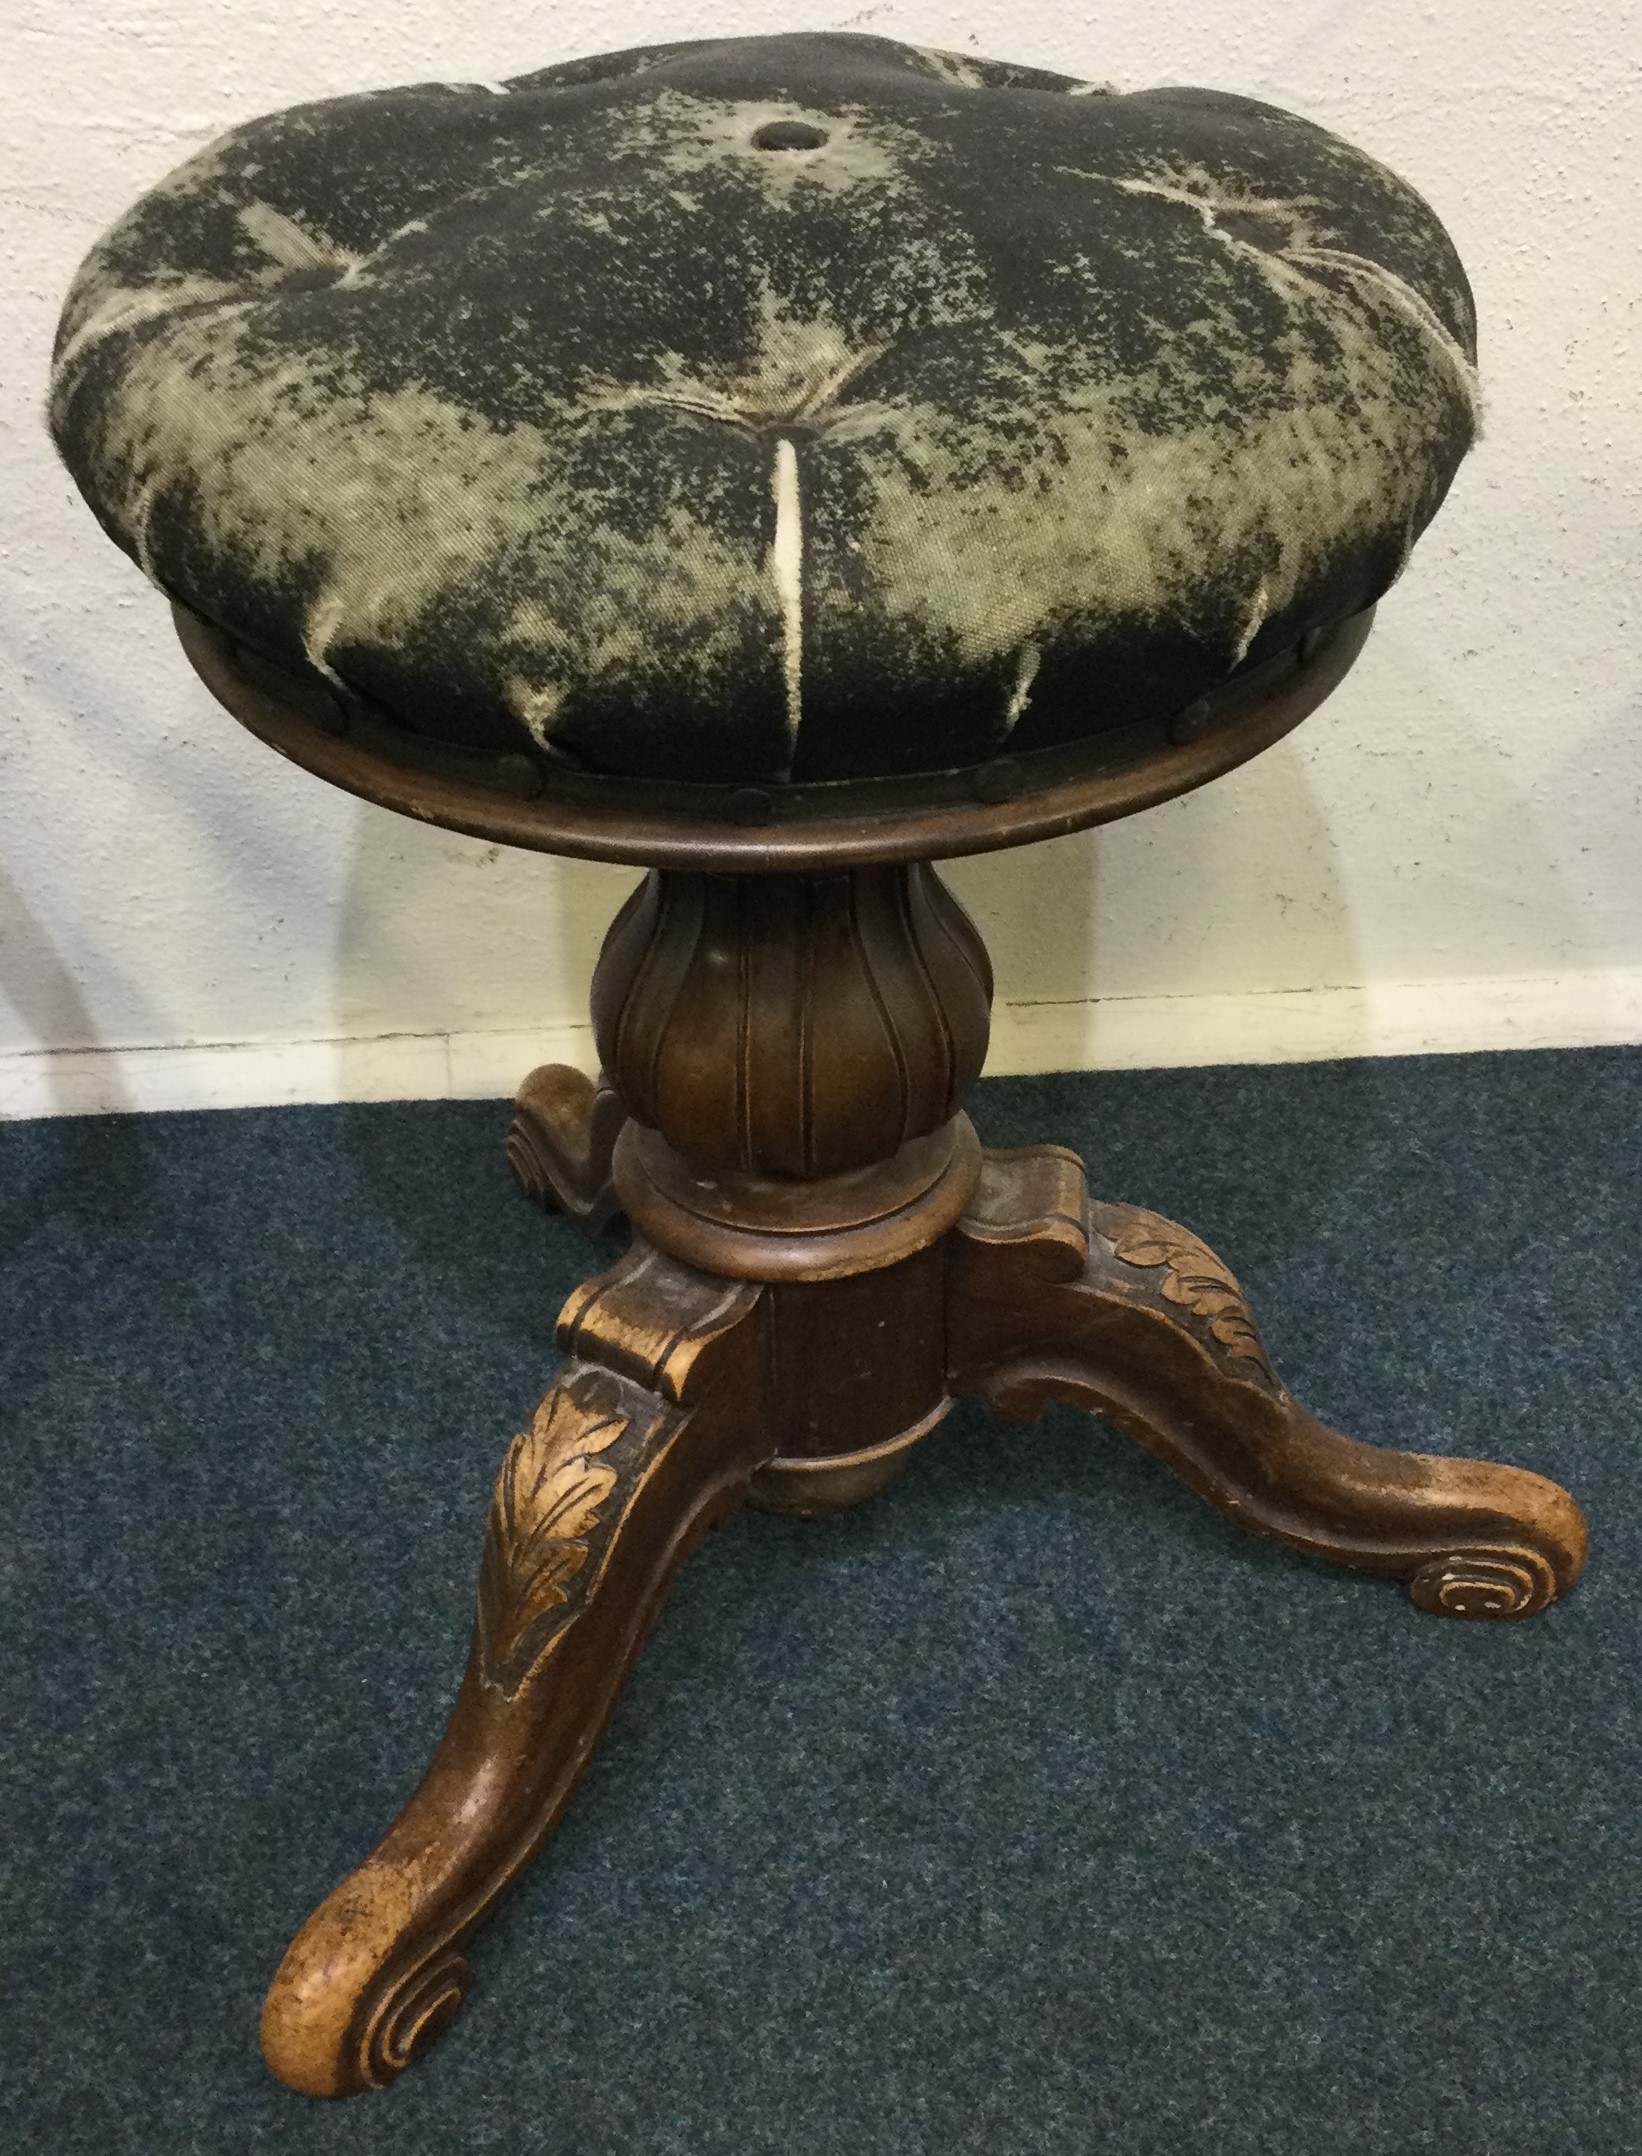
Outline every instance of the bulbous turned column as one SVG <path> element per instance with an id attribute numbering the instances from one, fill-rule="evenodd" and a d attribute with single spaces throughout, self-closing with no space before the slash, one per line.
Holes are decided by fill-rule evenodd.
<path id="1" fill-rule="evenodd" d="M 653 1242 L 704 1268 L 751 1278 L 824 1278 L 878 1267 L 934 1241 L 963 1209 L 978 1173 L 978 1152 L 962 1103 L 984 1060 L 989 1030 L 991 971 L 978 932 L 926 862 L 824 874 L 730 875 L 654 870 L 614 921 L 593 980 L 593 1025 L 603 1065 L 631 1119 L 616 1149 L 615 1184 L 628 1215 Z"/>

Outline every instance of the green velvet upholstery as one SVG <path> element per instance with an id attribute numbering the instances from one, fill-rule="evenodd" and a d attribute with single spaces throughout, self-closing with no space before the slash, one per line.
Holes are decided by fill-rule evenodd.
<path id="1" fill-rule="evenodd" d="M 803 35 L 650 47 L 492 84 L 438 82 L 307 105 L 232 131 L 154 188 L 93 249 L 70 293 L 57 345 L 51 418 L 62 455 L 104 526 L 161 587 L 265 658 L 428 736 L 629 777 L 793 783 L 936 770 L 1084 739 L 1177 708 L 1379 597 L 1440 502 L 1475 429 L 1474 315 L 1463 271 L 1432 210 L 1382 165 L 1314 125 L 1254 101 L 1194 88 L 1136 92 L 863 36 Z"/>

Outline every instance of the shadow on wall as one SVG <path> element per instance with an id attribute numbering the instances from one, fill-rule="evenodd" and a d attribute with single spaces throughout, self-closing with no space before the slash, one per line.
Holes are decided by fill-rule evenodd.
<path id="1" fill-rule="evenodd" d="M 952 864 L 948 876 L 987 934 L 1015 1048 L 1060 1050 L 1069 1063 L 1203 1060 L 1193 1021 L 1207 1023 L 1228 1056 L 1225 1012 L 1199 999 L 1239 998 L 1234 1024 L 1253 1057 L 1383 1053 L 1386 1039 L 1376 987 L 1544 972 L 1547 943 L 1569 972 L 1605 964 L 1609 949 L 1600 922 L 1545 850 L 1536 801 L 1523 793 L 1497 735 L 1454 693 L 1464 674 L 1429 667 L 1416 640 L 1381 629 L 1357 674 L 1297 733 L 1216 784 L 1124 822 L 1031 849 Z M 1314 1033 L 1304 1003 L 1308 990 L 1361 990 L 1319 1000 Z M 1043 1067 L 1004 1057 L 1011 1044 L 999 1037 L 998 1068 Z M 1279 993 L 1285 1002 L 1263 1021 L 1258 998 Z M 1125 1013 L 1128 999 L 1144 1000 L 1145 1012 Z M 1135 1058 L 1135 1042 L 1158 1052 Z"/>
<path id="2" fill-rule="evenodd" d="M 1197 999 L 1358 981 L 1362 963 L 1334 839 L 1301 750 L 1291 739 L 1207 788 L 1121 822 L 1032 847 L 952 864 L 948 878 L 981 926 L 993 955 L 1002 1017 L 997 1062 L 1019 1069 L 1035 1048 L 1087 1068 L 1129 1059 L 1125 1002 L 1181 1003 L 1179 1022 L 1189 1027 L 1187 1004 Z M 1169 1012 L 1149 1011 L 1147 1031 L 1158 1033 L 1158 1062 L 1193 1061 L 1190 1033 L 1176 1037 Z M 1372 1044 L 1361 1026 L 1345 1053 L 1367 1052 Z"/>
<path id="3" fill-rule="evenodd" d="M 1642 941 L 1642 873 L 1638 872 L 1642 817 L 1642 688 L 1635 687 L 1606 712 L 1579 711 L 1562 727 L 1554 765 L 1545 760 L 1535 802 L 1512 801 L 1513 817 L 1485 798 L 1480 805 L 1480 831 L 1491 859 L 1514 864 L 1517 848 L 1542 816 L 1547 827 L 1567 826 L 1577 817 L 1580 834 L 1579 857 L 1568 878 L 1522 876 L 1512 904 L 1532 910 L 1537 934 L 1548 924 L 1557 940 L 1558 967 L 1570 972 L 1586 968 L 1628 970 Z M 1586 797 L 1592 772 L 1603 772 L 1607 783 L 1600 801 L 1593 805 Z"/>
<path id="4" fill-rule="evenodd" d="M 16 1254 L 44 1224 L 66 1214 L 94 1223 L 100 1233 L 138 1224 L 154 1177 L 146 1145 L 134 1147 L 116 1135 L 106 1118 L 75 1113 L 80 1104 L 54 1071 L 48 1078 L 64 1121 L 54 1126 L 41 1174 L 0 1213 L 0 1264 Z M 42 1045 L 98 1046 L 93 1020 L 77 984 L 6 871 L 0 867 L 0 991 Z M 98 1092 L 109 1111 L 129 1110 L 136 1104 L 111 1058 Z M 4 1103 L 0 1101 L 0 1146 L 5 1142 Z"/>
<path id="5" fill-rule="evenodd" d="M 339 1041 L 338 1092 L 345 1098 L 383 1097 L 375 1041 L 392 1040 L 392 1074 L 422 1077 L 415 1091 L 475 1097 L 510 1095 L 533 1062 L 549 1058 L 592 1065 L 587 991 L 605 929 L 638 873 L 492 845 L 368 806 L 360 806 L 335 931 L 334 1032 Z"/>
<path id="6" fill-rule="evenodd" d="M 1558 819 L 1566 804 L 1551 800 L 1542 775 L 1525 788 L 1524 769 L 1544 774 L 1546 713 L 1517 701 L 1504 714 L 1485 710 L 1479 676 L 1467 676 L 1464 655 L 1444 636 L 1439 648 L 1440 665 L 1428 658 L 1428 641 L 1415 633 L 1381 635 L 1372 647 L 1375 662 L 1313 721 L 1307 749 L 1320 777 L 1322 794 L 1334 802 L 1334 844 L 1347 867 L 1365 949 L 1360 975 L 1369 982 L 1577 973 L 1611 962 L 1600 922 L 1546 845 L 1541 823 Z M 1559 729 L 1577 732 L 1581 715 L 1575 709 L 1556 714 Z M 1523 761 L 1513 758 L 1514 736 L 1520 739 Z M 1466 695 L 1468 680 L 1479 682 L 1473 698 Z"/>
<path id="7" fill-rule="evenodd" d="M 530 1069 L 545 1061 L 568 1061 L 590 1070 L 597 1064 L 587 1015 L 591 977 L 606 928 L 639 872 L 498 847 L 363 804 L 357 814 L 335 931 L 334 986 L 335 1094 L 346 1102 L 455 1095 L 493 1103 L 493 1131 L 451 1171 L 488 1179 L 505 1232 L 520 1233 L 514 1209 L 529 1217 L 528 1251 L 534 1253 L 550 1225 L 518 1195 L 503 1162 L 510 1098 Z M 353 1122 L 352 1145 L 358 1167 L 383 1212 L 459 1298 L 469 1285 L 436 1242 L 433 1216 L 417 1195 L 419 1176 L 395 1158 L 394 1120 L 362 1114 Z M 603 1269 L 617 1246 L 578 1242 L 564 1293 L 582 1271 Z"/>
<path id="8" fill-rule="evenodd" d="M 28 1042 L 47 1055 L 103 1049 L 102 1029 L 58 943 L 4 863 L 0 861 L 0 997 L 22 1021 Z M 82 731 L 82 714 L 93 713 L 99 726 L 114 724 L 127 703 L 124 684 L 96 665 L 86 665 L 84 647 L 60 639 L 52 649 L 49 675 L 33 664 L 21 625 L 27 618 L 29 600 L 22 591 L 7 586 L 3 662 L 7 678 L 31 682 L 35 697 L 54 709 L 52 715 Z M 126 1112 L 137 1105 L 113 1056 L 106 1056 L 94 1089 L 102 1112 Z M 44 1067 L 57 1114 L 85 1112 L 87 1090 L 50 1061 Z M 151 1012 L 154 1006 L 128 972 L 117 976 L 123 1004 Z M 116 968 L 115 950 L 106 939 L 98 953 L 99 969 L 107 978 Z M 49 814 L 52 803 L 36 795 L 36 816 Z M 0 1096 L 0 1121 L 10 1105 Z"/>
<path id="9" fill-rule="evenodd" d="M 41 1051 L 98 1050 L 102 1045 L 94 1017 L 73 975 L 44 926 L 38 921 L 14 880 L 0 864 L 0 998 L 10 1004 Z M 136 1105 L 112 1056 L 98 1090 L 107 1112 L 124 1112 Z M 78 1102 L 63 1077 L 48 1060 L 46 1067 L 58 1113 L 74 1113 Z"/>

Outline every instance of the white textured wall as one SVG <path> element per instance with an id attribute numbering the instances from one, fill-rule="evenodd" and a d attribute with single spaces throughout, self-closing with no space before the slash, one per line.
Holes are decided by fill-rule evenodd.
<path id="1" fill-rule="evenodd" d="M 8 298 L 0 327 L 0 1112 L 361 1094 L 502 1091 L 541 1046 L 585 1054 L 582 1005 L 602 923 L 629 880 L 624 872 L 504 853 L 364 807 L 284 765 L 221 714 L 183 665 L 160 601 L 99 533 L 52 458 L 39 415 L 55 308 L 83 249 L 132 196 L 229 123 L 296 100 L 428 76 L 492 77 L 647 39 L 795 28 L 863 28 L 1115 80 L 1211 82 L 1295 107 L 1386 158 L 1429 196 L 1454 233 L 1479 297 L 1488 427 L 1349 683 L 1299 735 L 1208 791 L 1111 830 L 957 866 L 952 879 L 989 934 L 1003 987 L 993 1068 L 1642 1038 L 1642 317 L 1642 16 L 1616 0 L 1115 0 L 1098 12 L 1038 0 L 964 5 L 581 0 L 549 8 L 468 0 L 168 0 L 164 9 L 118 0 L 12 0 L 0 12 L 8 59 L 3 240 Z"/>

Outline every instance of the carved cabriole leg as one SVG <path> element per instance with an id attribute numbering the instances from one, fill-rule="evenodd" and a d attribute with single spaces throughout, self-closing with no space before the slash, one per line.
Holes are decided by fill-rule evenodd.
<path id="1" fill-rule="evenodd" d="M 422 1785 L 371 1857 L 313 1914 L 287 1955 L 266 2000 L 262 2044 L 273 2071 L 304 2092 L 339 2096 L 391 2080 L 454 2014 L 468 1983 L 463 1944 L 552 1828 L 572 1793 L 677 1565 L 702 1527 L 750 1494 L 775 1510 L 823 1512 L 880 1488 L 948 1407 L 944 1349 L 945 1234 L 974 1188 L 980 1150 L 960 1104 L 984 1057 L 991 977 L 976 932 L 926 865 L 758 879 L 655 871 L 614 922 L 595 978 L 594 1021 L 611 1086 L 550 1066 L 525 1082 L 508 1152 L 525 1189 L 595 1223 L 620 1205 L 642 1230 L 630 1258 L 571 1298 L 559 1322 L 566 1367 L 503 1466 L 487 1530 L 472 1655 L 448 1728 Z M 671 1240 L 647 1233 L 652 1210 Z"/>
<path id="2" fill-rule="evenodd" d="M 1346 1438 L 1317 1421 L 1289 1395 L 1270 1366 L 1243 1295 L 1226 1267 L 1187 1231 L 1138 1208 L 1087 1203 L 1081 1163 L 1063 1148 L 1045 1146 L 988 1154 L 976 1199 L 955 1233 L 949 1305 L 950 1377 L 954 1392 L 980 1392 L 1003 1420 L 1027 1421 L 1052 1397 L 1089 1409 L 1145 1445 L 1204 1497 L 1240 1524 L 1319 1555 L 1407 1580 L 1419 1608 L 1472 1619 L 1529 1616 L 1572 1585 L 1583 1564 L 1587 1531 L 1580 1511 L 1564 1489 L 1535 1474 L 1502 1466 L 1378 1449 Z"/>
<path id="3" fill-rule="evenodd" d="M 531 1071 L 520 1088 L 506 1142 L 507 1160 L 524 1195 L 597 1231 L 608 1225 L 619 1209 L 611 1178 L 611 1159 L 626 1113 L 614 1090 L 602 1076 L 597 1085 L 574 1067 L 550 1064 Z"/>
<path id="4" fill-rule="evenodd" d="M 695 1273 L 643 1245 L 568 1302 L 558 1332 L 567 1360 L 528 1431 L 515 1440 L 501 1469 L 485 1538 L 472 1652 L 457 1703 L 424 1782 L 371 1856 L 314 1913 L 286 1955 L 265 2003 L 261 2041 L 270 2067 L 293 2088 L 317 2096 L 343 2095 L 390 2081 L 453 2016 L 468 1986 L 463 1944 L 552 1829 L 572 1793 L 679 1564 L 704 1527 L 737 1506 L 752 1475 L 774 1452 L 774 1434 L 761 1426 L 764 1290 Z"/>

